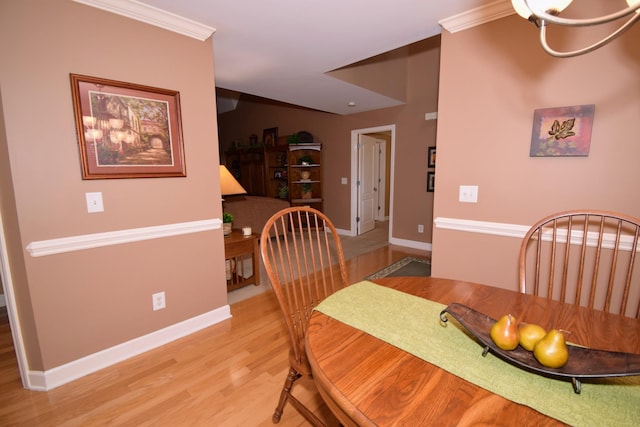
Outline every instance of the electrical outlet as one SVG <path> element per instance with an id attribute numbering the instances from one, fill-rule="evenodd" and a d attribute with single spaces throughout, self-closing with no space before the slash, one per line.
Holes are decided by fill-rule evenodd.
<path id="1" fill-rule="evenodd" d="M 419 224 L 418 227 L 418 233 L 424 233 L 424 226 L 423 224 Z"/>
<path id="2" fill-rule="evenodd" d="M 153 294 L 152 293 L 152 298 L 153 310 L 155 311 L 166 308 L 165 291 Z"/>

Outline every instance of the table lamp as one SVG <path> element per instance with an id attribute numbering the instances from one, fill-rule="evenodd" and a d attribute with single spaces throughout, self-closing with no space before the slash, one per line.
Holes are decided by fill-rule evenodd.
<path id="1" fill-rule="evenodd" d="M 224 196 L 239 194 L 246 194 L 246 190 L 241 185 L 224 165 L 220 165 L 220 169 L 219 171 L 220 175 L 221 195 L 223 196 L 222 203 L 224 200 Z M 230 215 L 226 215 L 223 213 L 223 231 L 225 236 L 230 235 L 231 233 L 233 217 Z M 223 210 L 224 212 L 224 203 L 223 204 Z"/>
<path id="2" fill-rule="evenodd" d="M 224 165 L 220 165 L 220 176 L 221 194 L 224 198 L 224 196 L 239 194 L 246 194 L 247 192 Z"/>

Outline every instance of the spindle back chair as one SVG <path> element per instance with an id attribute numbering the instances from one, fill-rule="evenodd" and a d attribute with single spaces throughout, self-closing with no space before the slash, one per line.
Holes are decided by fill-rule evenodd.
<path id="1" fill-rule="evenodd" d="M 326 297 L 347 285 L 347 277 L 342 246 L 334 224 L 321 212 L 309 207 L 292 207 L 281 210 L 268 220 L 262 232 L 260 244 L 261 254 L 266 271 L 284 317 L 291 343 L 290 354 L 290 369 L 281 393 L 280 399 L 272 418 L 274 423 L 279 422 L 287 400 L 314 425 L 324 425 L 321 420 L 291 393 L 292 386 L 302 375 L 311 376 L 311 370 L 306 357 L 304 339 L 309 319 L 313 309 Z"/>
<path id="2" fill-rule="evenodd" d="M 575 210 L 556 213 L 541 219 L 531 227 L 522 240 L 519 257 L 519 291 L 608 312 L 617 313 L 636 318 L 640 318 L 640 272 L 634 271 L 640 232 L 640 219 L 610 211 L 590 210 Z"/>

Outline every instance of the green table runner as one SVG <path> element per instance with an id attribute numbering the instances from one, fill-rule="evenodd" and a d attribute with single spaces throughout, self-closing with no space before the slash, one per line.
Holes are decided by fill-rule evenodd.
<path id="1" fill-rule="evenodd" d="M 640 377 L 609 378 L 598 382 L 582 382 L 582 394 L 575 394 L 570 381 L 547 378 L 518 368 L 489 353 L 486 357 L 481 357 L 482 347 L 468 335 L 451 315 L 446 328 L 441 325 L 439 315 L 444 305 L 375 284 L 366 280 L 348 287 L 328 297 L 316 309 L 325 314 L 412 354 L 476 385 L 512 401 L 528 406 L 546 415 L 575 426 L 640 426 Z"/>

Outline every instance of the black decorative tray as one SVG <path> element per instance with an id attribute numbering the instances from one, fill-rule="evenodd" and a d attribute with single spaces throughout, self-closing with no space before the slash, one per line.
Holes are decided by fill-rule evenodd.
<path id="1" fill-rule="evenodd" d="M 560 368 L 548 368 L 540 364 L 535 358 L 533 353 L 518 346 L 515 350 L 507 351 L 501 349 L 495 345 L 490 336 L 490 329 L 496 320 L 461 304 L 453 303 L 440 312 L 440 320 L 445 323 L 448 321 L 447 314 L 452 316 L 474 336 L 484 344 L 483 357 L 490 350 L 499 357 L 521 368 L 540 374 L 555 377 L 570 378 L 572 382 L 575 393 L 581 393 L 581 384 L 580 379 L 591 378 L 630 376 L 640 375 L 640 355 L 629 353 L 613 352 L 586 348 L 568 344 L 569 358 L 566 364 Z"/>

